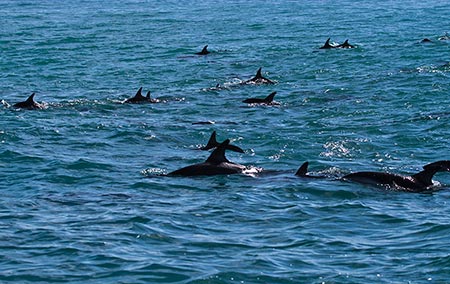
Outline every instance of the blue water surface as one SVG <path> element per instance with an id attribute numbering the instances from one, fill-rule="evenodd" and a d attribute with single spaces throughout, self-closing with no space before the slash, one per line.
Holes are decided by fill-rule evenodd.
<path id="1" fill-rule="evenodd" d="M 440 190 L 421 195 L 345 182 L 338 178 L 353 171 L 386 171 L 404 174 L 418 173 L 425 164 L 449 158 L 450 40 L 438 40 L 450 30 L 450 1 L 441 1 L 160 1 L 128 0 L 96 1 L 2 0 L 0 23 L 0 195 L 0 283 L 448 283 L 450 278 L 450 174 L 438 173 L 434 178 Z M 163 174 L 206 159 L 210 153 L 197 150 L 215 129 L 220 141 L 229 138 L 246 153 L 226 152 L 231 161 L 272 171 L 273 173 L 257 177 L 238 175 L 171 179 Z M 141 86 L 161 103 L 137 105 L 121 104 L 123 100 L 134 95 Z M 37 111 L 18 110 L 9 106 L 33 94 L 47 108 Z M 274 90 L 280 106 L 249 106 L 241 102 L 246 98 L 266 96 Z M 300 179 L 293 174 L 304 161 L 309 161 L 311 174 L 326 175 L 328 179 Z M 275 81 L 275 85 L 238 85 L 253 76 L 261 66 L 263 75 Z M 319 50 L 328 37 L 338 44 L 348 39 L 355 49 Z M 208 43 L 210 55 L 195 56 Z M 423 38 L 431 38 L 431 43 L 420 43 Z"/>

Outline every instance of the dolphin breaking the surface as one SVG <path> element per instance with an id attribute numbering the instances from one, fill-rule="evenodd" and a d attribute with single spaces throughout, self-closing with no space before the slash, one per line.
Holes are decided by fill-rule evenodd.
<path id="1" fill-rule="evenodd" d="M 33 94 L 29 96 L 27 100 L 20 102 L 14 104 L 13 107 L 18 108 L 26 109 L 31 110 L 39 109 L 43 109 L 44 107 L 43 105 L 36 102 L 34 100 L 35 93 L 31 93 Z"/>
<path id="2" fill-rule="evenodd" d="M 199 55 L 206 55 L 210 53 L 207 49 L 208 47 L 208 45 L 205 45 L 201 51 L 194 54 Z"/>
<path id="3" fill-rule="evenodd" d="M 242 84 L 260 84 L 258 85 L 265 84 L 276 84 L 273 81 L 263 76 L 261 72 L 262 72 L 262 67 L 260 67 L 257 71 L 256 75 L 252 78 L 243 82 Z"/>
<path id="4" fill-rule="evenodd" d="M 174 171 L 168 174 L 168 176 L 204 176 L 221 175 L 225 175 L 243 173 L 247 169 L 245 166 L 235 163 L 229 161 L 225 156 L 225 151 L 231 140 L 228 139 L 223 142 L 217 146 L 217 147 L 211 154 L 205 162 L 200 163 L 184 167 L 180 169 Z"/>
<path id="5" fill-rule="evenodd" d="M 352 173 L 344 176 L 342 179 L 361 183 L 394 187 L 400 190 L 415 192 L 419 192 L 428 191 L 433 184 L 432 179 L 437 172 L 450 172 L 450 160 L 442 160 L 423 166 L 423 170 L 411 176 L 406 176 L 383 172 L 364 172 L 366 171 Z"/>
<path id="6" fill-rule="evenodd" d="M 271 92 L 267 97 L 262 99 L 260 98 L 251 98 L 244 100 L 243 99 L 243 103 L 254 104 L 275 105 L 279 105 L 279 103 L 273 101 L 274 97 L 275 96 L 277 92 Z"/>
<path id="7" fill-rule="evenodd" d="M 156 103 L 160 101 L 157 99 L 152 99 L 150 96 L 150 91 L 148 91 L 145 97 L 142 94 L 142 87 L 140 87 L 134 97 L 126 99 L 123 103 L 141 104 L 146 103 Z"/>

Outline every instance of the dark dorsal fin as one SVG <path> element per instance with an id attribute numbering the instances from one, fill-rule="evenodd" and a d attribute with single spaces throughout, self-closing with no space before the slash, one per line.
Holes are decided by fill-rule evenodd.
<path id="1" fill-rule="evenodd" d="M 352 48 L 354 47 L 350 44 L 349 43 L 347 38 L 345 41 L 341 46 L 347 48 Z"/>
<path id="2" fill-rule="evenodd" d="M 424 170 L 412 176 L 415 179 L 428 186 L 433 184 L 432 183 L 432 179 L 433 177 L 437 172 L 450 171 L 450 161 L 448 160 L 443 160 L 431 163 L 424 166 L 423 167 Z"/>
<path id="3" fill-rule="evenodd" d="M 141 86 L 134 97 L 135 98 L 143 98 L 142 93 L 143 86 L 142 88 Z"/>
<path id="4" fill-rule="evenodd" d="M 216 146 L 217 148 L 220 143 L 217 142 L 216 135 L 216 131 L 213 131 L 208 142 L 206 146 L 200 148 L 200 150 L 209 150 L 215 148 Z M 232 151 L 241 153 L 245 153 L 244 150 L 239 147 L 234 145 L 228 144 L 226 147 L 227 150 L 231 150 Z"/>
<path id="5" fill-rule="evenodd" d="M 199 149 L 203 150 L 207 150 L 217 147 L 218 143 L 219 144 L 216 139 L 216 131 L 212 131 L 214 132 L 212 133 L 208 142 L 207 145 Z"/>
<path id="6" fill-rule="evenodd" d="M 225 151 L 231 140 L 227 139 L 225 141 L 219 144 L 215 150 L 214 150 L 206 161 L 206 162 L 214 164 L 219 164 L 223 162 L 230 162 L 226 159 L 225 155 Z"/>
<path id="7" fill-rule="evenodd" d="M 331 38 L 328 38 L 324 45 L 321 47 L 319 48 L 322 49 L 333 48 L 333 46 L 331 46 L 329 42 L 330 42 Z"/>
<path id="8" fill-rule="evenodd" d="M 34 100 L 35 93 L 31 93 L 33 94 L 29 96 L 29 97 L 25 102 L 26 104 L 33 105 L 35 103 Z"/>
<path id="9" fill-rule="evenodd" d="M 149 90 L 146 95 L 146 98 L 148 99 L 152 98 L 150 97 L 151 93 Z"/>
<path id="10" fill-rule="evenodd" d="M 346 48 L 354 48 L 354 46 L 350 44 L 349 43 L 348 41 L 350 40 L 346 39 L 344 43 L 337 46 L 337 47 Z"/>
<path id="11" fill-rule="evenodd" d="M 264 100 L 266 103 L 271 103 L 273 101 L 274 97 L 275 96 L 277 92 L 273 92 L 267 96 Z"/>
<path id="12" fill-rule="evenodd" d="M 245 84 L 249 83 L 264 84 L 275 84 L 274 82 L 264 77 L 263 78 L 262 71 L 262 67 L 260 67 L 257 71 L 255 76 L 252 78 L 242 83 Z"/>
<path id="13" fill-rule="evenodd" d="M 308 168 L 309 163 L 308 162 L 304 162 L 300 167 L 295 174 L 297 176 L 306 176 Z"/>
<path id="14" fill-rule="evenodd" d="M 31 109 L 40 108 L 36 102 L 34 100 L 35 93 L 32 93 L 27 99 L 27 100 L 20 102 L 14 104 L 13 106 L 18 108 Z"/>
<path id="15" fill-rule="evenodd" d="M 330 42 L 331 38 L 330 36 L 321 48 L 330 48 L 331 47 Z"/>
<path id="16" fill-rule="evenodd" d="M 262 73 L 262 67 L 260 67 L 257 72 L 254 78 L 255 79 L 259 78 L 263 78 L 261 71 Z"/>
<path id="17" fill-rule="evenodd" d="M 205 45 L 202 50 L 203 51 L 199 52 L 195 53 L 198 55 L 206 55 L 210 53 L 207 49 L 208 45 Z"/>

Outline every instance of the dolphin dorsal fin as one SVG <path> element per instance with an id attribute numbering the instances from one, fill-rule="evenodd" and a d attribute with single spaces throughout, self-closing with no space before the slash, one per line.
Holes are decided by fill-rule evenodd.
<path id="1" fill-rule="evenodd" d="M 143 87 L 140 87 L 135 96 L 135 98 L 144 97 L 142 95 L 142 91 Z"/>
<path id="2" fill-rule="evenodd" d="M 330 42 L 331 38 L 328 38 L 324 44 L 320 49 L 323 49 L 332 48 L 332 47 L 329 42 Z"/>
<path id="3" fill-rule="evenodd" d="M 25 102 L 29 104 L 33 104 L 34 102 L 34 98 L 35 94 L 33 91 L 32 95 L 29 96 L 29 97 Z"/>
<path id="4" fill-rule="evenodd" d="M 263 77 L 261 73 L 262 69 L 262 67 L 260 67 L 257 72 L 255 76 L 255 78 L 262 78 Z"/>
<path id="5" fill-rule="evenodd" d="M 273 101 L 274 97 L 275 96 L 277 92 L 273 92 L 267 96 L 264 100 L 266 103 L 271 103 Z"/>
<path id="6" fill-rule="evenodd" d="M 201 51 L 196 53 L 198 55 L 206 55 L 210 53 L 207 49 L 208 45 L 205 45 Z"/>
<path id="7" fill-rule="evenodd" d="M 146 98 L 148 99 L 152 98 L 150 96 L 151 92 L 149 90 L 146 95 Z"/>
<path id="8" fill-rule="evenodd" d="M 308 168 L 309 163 L 308 162 L 304 162 L 300 167 L 295 174 L 297 176 L 306 176 Z"/>
<path id="9" fill-rule="evenodd" d="M 206 161 L 207 162 L 214 164 L 219 164 L 223 162 L 230 162 L 226 159 L 225 155 L 225 151 L 230 142 L 229 138 L 228 140 L 227 138 L 224 142 L 220 143 L 217 147 L 211 154 Z"/>
<path id="10" fill-rule="evenodd" d="M 206 149 L 210 149 L 215 147 L 219 144 L 216 139 L 216 131 L 213 131 L 207 144 L 204 148 Z"/>

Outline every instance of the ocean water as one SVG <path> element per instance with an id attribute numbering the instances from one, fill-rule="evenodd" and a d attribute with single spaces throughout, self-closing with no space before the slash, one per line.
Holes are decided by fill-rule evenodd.
<path id="1" fill-rule="evenodd" d="M 373 170 L 410 174 L 419 171 L 425 164 L 449 158 L 450 130 L 450 41 L 437 40 L 450 30 L 450 1 L 147 1 L 96 1 L 2 0 L 0 23 L 0 210 L 0 283 L 425 283 L 450 283 L 450 174 L 441 172 L 434 177 L 440 190 L 425 194 L 401 192 L 342 181 L 338 178 L 353 171 Z M 220 141 L 229 138 L 246 153 L 226 152 L 229 160 L 277 172 L 257 177 L 241 175 L 188 178 L 165 177 L 165 173 L 206 159 L 210 153 L 197 150 L 215 129 Z M 129 105 L 119 103 L 134 94 L 140 86 L 161 102 L 149 105 Z M 33 92 L 46 109 L 37 111 L 18 110 L 8 106 L 25 99 Z M 280 106 L 246 106 L 241 100 L 251 97 L 264 97 L 274 90 Z M 237 83 L 252 77 L 260 66 L 265 76 L 278 82 L 274 85 L 242 86 Z M 300 179 L 293 174 L 304 161 L 309 161 L 312 174 L 328 175 L 328 179 Z M 340 43 L 347 39 L 356 49 L 319 50 L 327 38 Z M 207 56 L 194 56 L 207 43 L 212 53 Z M 432 43 L 420 44 L 423 38 L 430 38 Z M 196 124 L 208 120 L 215 124 Z"/>

